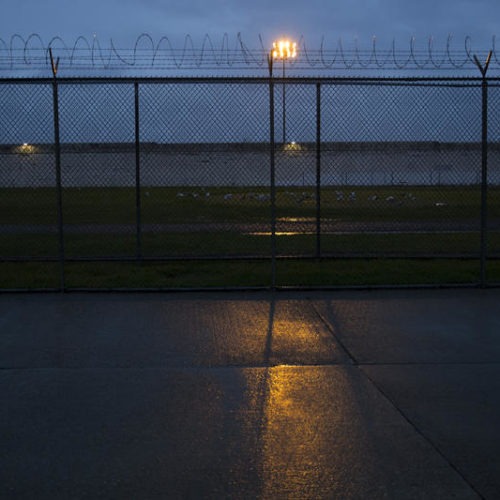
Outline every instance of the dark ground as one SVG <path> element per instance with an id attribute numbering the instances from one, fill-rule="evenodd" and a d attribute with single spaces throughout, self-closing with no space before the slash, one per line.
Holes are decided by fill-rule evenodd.
<path id="1" fill-rule="evenodd" d="M 500 490 L 500 289 L 251 293 L 99 294 L 0 294 L 0 498 L 302 498 L 499 498 Z"/>

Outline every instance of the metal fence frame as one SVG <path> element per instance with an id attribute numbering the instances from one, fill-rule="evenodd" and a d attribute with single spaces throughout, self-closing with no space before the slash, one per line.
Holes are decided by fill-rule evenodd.
<path id="1" fill-rule="evenodd" d="M 275 90 L 277 86 L 293 85 L 310 86 L 315 89 L 316 110 L 315 139 L 314 143 L 316 167 L 316 246 L 313 258 L 319 259 L 323 256 L 321 244 L 321 226 L 322 118 L 321 114 L 322 90 L 324 86 L 372 86 L 469 86 L 481 89 L 481 179 L 480 246 L 478 254 L 480 262 L 479 285 L 487 287 L 486 269 L 488 258 L 488 153 L 490 145 L 488 135 L 489 128 L 488 115 L 491 111 L 488 99 L 488 88 L 493 87 L 500 87 L 500 78 L 488 78 L 485 73 L 479 78 L 408 77 L 380 78 L 350 77 L 328 78 L 300 77 L 249 77 L 139 78 L 135 77 L 99 78 L 59 78 L 54 71 L 54 78 L 25 79 L 21 78 L 0 78 L 0 87 L 5 84 L 12 85 L 50 85 L 52 89 L 53 119 L 54 139 L 53 144 L 57 197 L 58 258 L 60 273 L 60 290 L 66 290 L 65 263 L 76 259 L 67 259 L 65 248 L 64 208 L 62 195 L 61 168 L 60 102 L 59 91 L 62 86 L 81 84 L 88 85 L 98 84 L 129 85 L 134 88 L 134 131 L 135 165 L 136 254 L 135 259 L 117 258 L 122 261 L 133 260 L 139 261 L 148 260 L 158 261 L 170 259 L 150 258 L 143 256 L 142 243 L 141 155 L 140 94 L 142 84 L 215 84 L 236 85 L 259 84 L 268 87 L 269 101 L 269 132 L 268 143 L 270 182 L 270 197 L 271 251 L 269 257 L 272 270 L 270 288 L 277 288 L 276 275 L 276 262 L 280 257 L 277 252 L 276 243 L 276 153 L 278 141 L 275 136 Z M 193 260 L 201 260 L 197 256 Z"/>

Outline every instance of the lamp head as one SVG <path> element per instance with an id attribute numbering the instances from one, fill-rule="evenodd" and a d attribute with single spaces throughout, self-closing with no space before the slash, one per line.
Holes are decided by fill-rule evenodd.
<path id="1" fill-rule="evenodd" d="M 293 42 L 287 39 L 283 39 L 278 41 L 273 42 L 272 57 L 274 59 L 284 59 L 295 58 L 297 55 L 297 46 L 296 42 Z"/>

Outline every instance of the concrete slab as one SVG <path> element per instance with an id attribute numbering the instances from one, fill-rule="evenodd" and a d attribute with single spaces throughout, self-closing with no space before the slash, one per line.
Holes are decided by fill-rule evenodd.
<path id="1" fill-rule="evenodd" d="M 478 290 L 459 289 L 455 290 L 424 290 L 344 292 L 331 295 L 310 295 L 313 305 L 326 323 L 330 325 L 336 338 L 340 341 L 358 363 L 484 363 L 500 361 L 500 289 Z"/>
<path id="2" fill-rule="evenodd" d="M 457 364 L 459 365 L 412 365 L 390 366 L 365 366 L 361 368 L 376 385 L 420 432 L 433 444 L 483 497 L 494 499 L 500 497 L 500 434 L 498 424 L 500 420 L 500 364 L 480 365 Z"/>
<path id="3" fill-rule="evenodd" d="M 251 293 L 241 297 L 224 294 L 165 295 L 147 294 L 116 295 L 110 294 L 91 294 L 2 296 L 0 302 L 0 368 L 80 367 L 247 366 L 265 366 L 279 364 L 327 364 L 344 362 L 348 359 L 325 324 L 307 302 L 301 299 Z"/>
<path id="4" fill-rule="evenodd" d="M 500 362 L 500 290 L 453 290 L 283 293 L 133 294 L 0 294 L 0 498 L 451 498 L 498 498 L 500 494 L 500 463 L 494 454 L 500 443 Z"/>
<path id="5" fill-rule="evenodd" d="M 2 498 L 403 498 L 477 498 L 467 483 L 413 428 L 354 366 L 304 367 L 281 366 L 272 368 L 162 369 L 62 369 L 4 370 L 0 372 L 0 391 L 3 402 L 0 429 L 2 448 L 0 484 Z"/>

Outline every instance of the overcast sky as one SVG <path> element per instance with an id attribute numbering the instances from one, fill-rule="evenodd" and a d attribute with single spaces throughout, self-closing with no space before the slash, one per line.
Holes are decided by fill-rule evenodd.
<path id="1" fill-rule="evenodd" d="M 474 46 L 486 48 L 491 44 L 492 35 L 500 34 L 500 0 L 309 0 L 305 1 L 263 0 L 232 1 L 228 0 L 22 0 L 2 0 L 0 23 L 0 39 L 7 40 L 16 33 L 26 37 L 33 33 L 39 33 L 45 41 L 56 35 L 63 37 L 69 44 L 81 35 L 91 38 L 94 32 L 103 44 L 113 38 L 117 46 L 129 48 L 142 32 L 150 33 L 155 41 L 165 34 L 178 41 L 188 33 L 199 43 L 207 32 L 217 42 L 226 32 L 232 39 L 240 32 L 246 45 L 252 48 L 259 48 L 258 36 L 261 35 L 266 45 L 279 35 L 303 36 L 311 48 L 319 48 L 322 36 L 333 45 L 341 36 L 347 43 L 357 37 L 361 43 L 369 43 L 375 34 L 380 43 L 391 42 L 393 38 L 404 44 L 413 36 L 425 42 L 432 34 L 436 44 L 445 43 L 450 33 L 457 47 L 462 47 L 464 36 L 470 35 Z"/>
<path id="2" fill-rule="evenodd" d="M 274 39 L 285 36 L 304 41 L 309 51 L 323 49 L 335 51 L 341 38 L 344 50 L 351 50 L 356 46 L 363 51 L 370 51 L 375 36 L 378 51 L 390 50 L 394 40 L 397 51 L 409 51 L 413 39 L 414 48 L 426 57 L 430 36 L 438 60 L 447 60 L 439 57 L 444 50 L 451 49 L 454 61 L 464 61 L 466 36 L 469 50 L 483 59 L 493 46 L 493 37 L 498 34 L 500 47 L 500 0 L 302 0 L 249 0 L 245 1 L 217 0 L 2 0 L 0 23 L 0 50 L 4 53 L 14 39 L 14 48 L 22 49 L 22 42 L 16 35 L 26 39 L 36 32 L 46 45 L 55 37 L 61 37 L 70 49 L 79 37 L 84 36 L 92 46 L 95 35 L 102 49 L 109 49 L 111 38 L 117 50 L 133 50 L 138 37 L 144 33 L 150 34 L 155 47 L 165 35 L 174 48 L 183 50 L 185 35 L 190 35 L 196 49 L 201 47 L 207 33 L 216 49 L 221 47 L 226 33 L 229 49 L 237 48 L 238 33 L 247 49 L 270 48 Z M 500 69 L 500 50 L 489 71 Z M 151 44 L 142 38 L 140 48 L 149 49 Z M 31 48 L 40 48 L 37 39 L 31 38 Z M 474 64 L 469 60 L 469 70 L 476 71 Z M 398 61 L 405 61 L 404 54 Z"/>

